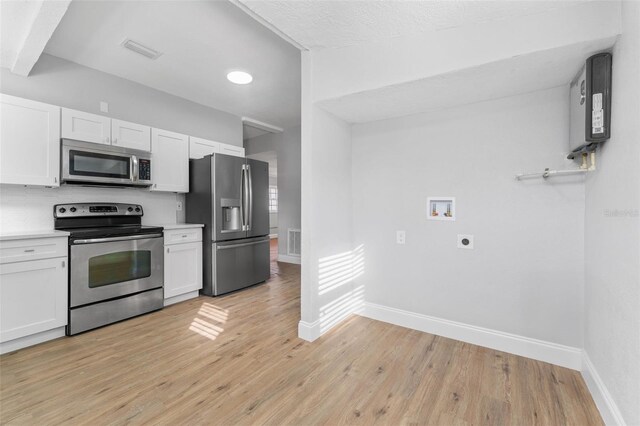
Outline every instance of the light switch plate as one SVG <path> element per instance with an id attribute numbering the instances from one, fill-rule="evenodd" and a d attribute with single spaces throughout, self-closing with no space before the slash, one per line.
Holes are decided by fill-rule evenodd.
<path id="1" fill-rule="evenodd" d="M 100 111 L 104 113 L 108 113 L 109 111 L 109 107 L 107 102 L 101 101 L 100 104 Z"/>
<path id="2" fill-rule="evenodd" d="M 396 240 L 397 244 L 402 245 L 404 245 L 406 240 L 406 236 L 405 231 L 397 231 L 396 236 Z"/>
<path id="3" fill-rule="evenodd" d="M 474 237 L 473 235 L 465 234 L 458 234 L 457 237 L 457 247 L 461 249 L 474 249 Z"/>
<path id="4" fill-rule="evenodd" d="M 182 211 L 183 209 L 183 202 L 178 200 L 176 205 L 177 211 Z"/>

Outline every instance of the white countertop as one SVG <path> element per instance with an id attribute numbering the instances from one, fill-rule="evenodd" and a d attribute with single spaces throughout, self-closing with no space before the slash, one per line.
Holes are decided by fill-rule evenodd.
<path id="1" fill-rule="evenodd" d="M 164 228 L 166 230 L 183 229 L 196 228 L 203 228 L 204 224 L 179 223 L 178 223 L 176 224 L 164 224 L 152 225 L 155 226 L 160 226 Z"/>
<path id="2" fill-rule="evenodd" d="M 25 239 L 46 238 L 63 237 L 67 237 L 71 234 L 69 232 L 50 229 L 43 230 L 37 230 L 14 232 L 4 233 L 0 234 L 0 241 L 18 240 Z"/>

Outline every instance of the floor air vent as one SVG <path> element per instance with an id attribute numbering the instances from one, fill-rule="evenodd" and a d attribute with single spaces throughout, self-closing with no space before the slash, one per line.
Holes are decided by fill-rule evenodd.
<path id="1" fill-rule="evenodd" d="M 288 239 L 287 252 L 289 256 L 301 256 L 301 229 L 288 229 Z"/>

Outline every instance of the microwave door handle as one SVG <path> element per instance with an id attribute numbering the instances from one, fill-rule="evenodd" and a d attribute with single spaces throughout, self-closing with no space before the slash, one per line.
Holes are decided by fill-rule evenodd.
<path id="1" fill-rule="evenodd" d="M 138 159 L 136 155 L 132 155 L 131 158 L 131 162 L 132 174 L 131 172 L 132 180 L 133 182 L 137 182 L 139 177 L 139 169 L 138 165 L 139 165 Z"/>

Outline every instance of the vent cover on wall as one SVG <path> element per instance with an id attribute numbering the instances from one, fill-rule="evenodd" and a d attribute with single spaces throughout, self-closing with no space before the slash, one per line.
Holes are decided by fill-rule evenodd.
<path id="1" fill-rule="evenodd" d="M 288 229 L 288 239 L 287 252 L 289 256 L 301 256 L 301 229 Z"/>
<path id="2" fill-rule="evenodd" d="M 122 44 L 123 47 L 148 58 L 154 60 L 161 56 L 162 53 L 150 48 L 145 46 L 138 42 L 134 41 L 130 39 L 126 39 Z"/>

